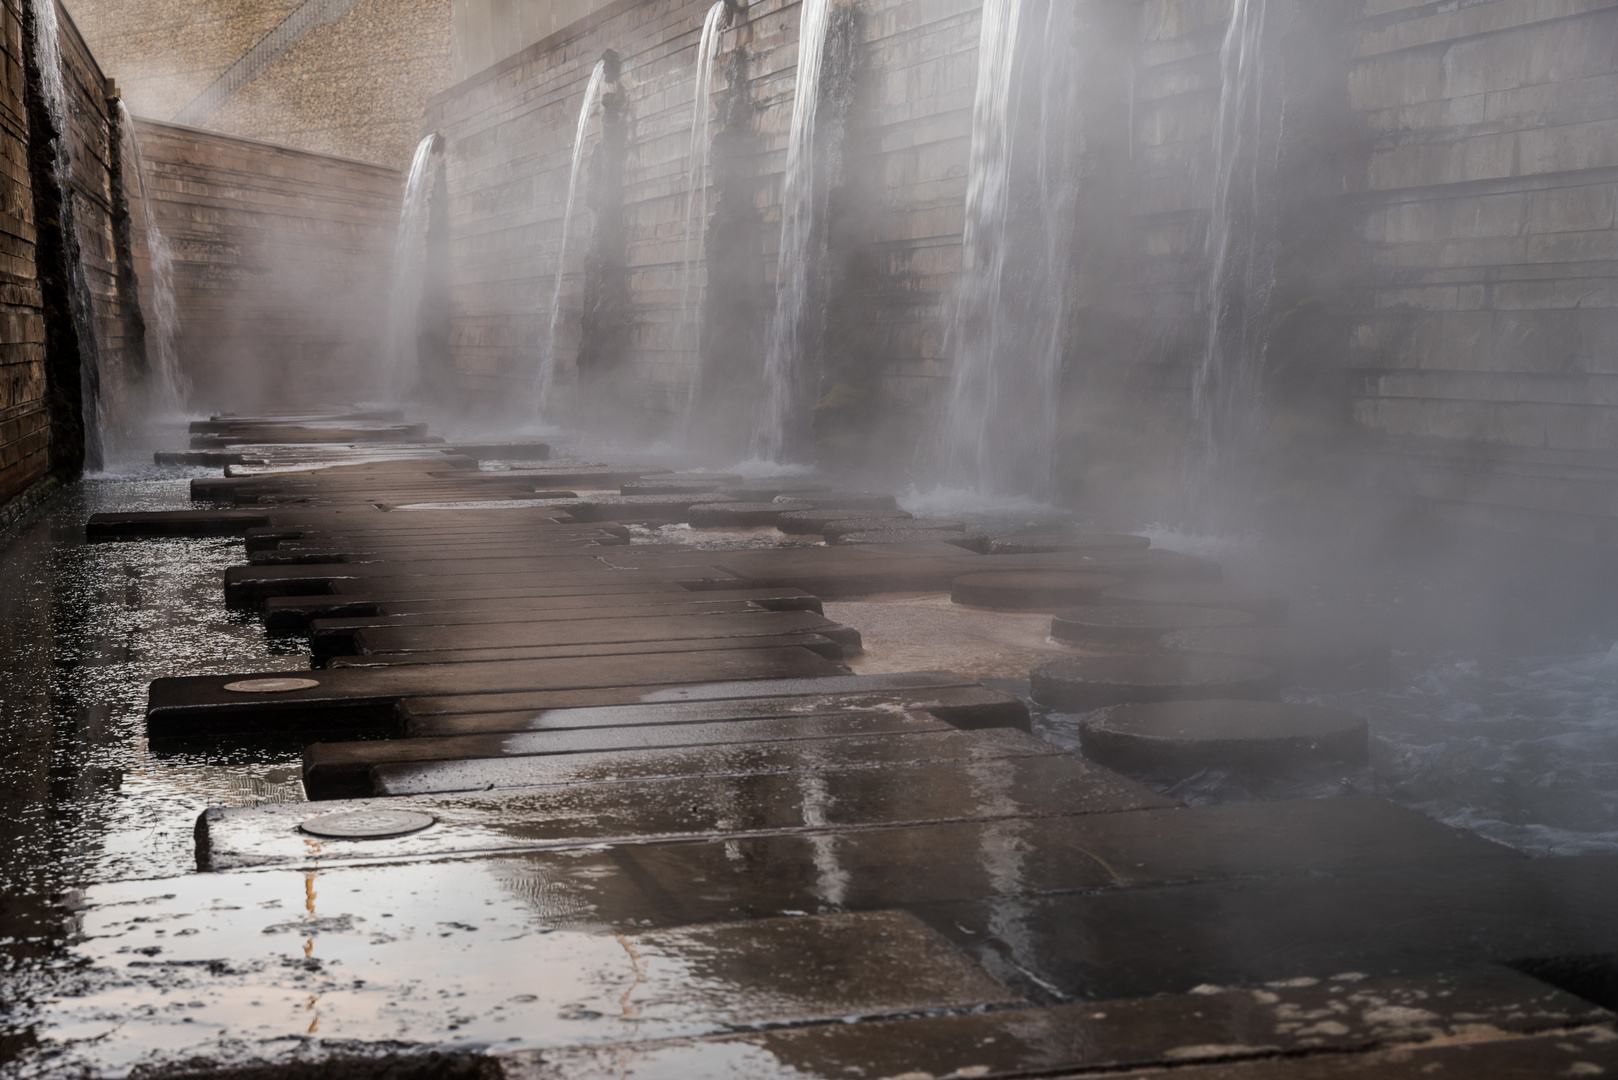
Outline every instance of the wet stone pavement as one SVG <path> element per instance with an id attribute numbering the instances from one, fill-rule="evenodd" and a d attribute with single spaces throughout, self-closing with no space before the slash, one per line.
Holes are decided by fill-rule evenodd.
<path id="1" fill-rule="evenodd" d="M 231 459 L 223 477 L 173 452 L 168 477 L 80 483 L 9 542 L 0 628 L 6 754 L 1 1069 L 18 1076 L 334 1076 L 950 1078 L 1163 1073 L 1209 1078 L 1602 1076 L 1618 1071 L 1612 906 L 1618 858 L 1533 857 L 1341 781 L 1368 771 L 1362 726 L 1304 755 L 1321 775 L 1289 775 L 1241 799 L 1198 798 L 1196 753 L 1221 761 L 1307 742 L 1305 699 L 1350 706 L 1396 692 L 1359 674 L 1386 644 L 1319 645 L 1309 659 L 1355 674 L 1330 694 L 1302 687 L 1269 655 L 1193 656 L 1140 628 L 1289 622 L 1288 596 L 1229 582 L 1220 560 L 1135 539 L 1042 528 L 1023 537 L 933 513 L 924 537 L 884 493 L 844 491 L 834 478 L 681 475 L 643 463 L 549 460 L 545 447 L 449 446 L 390 418 L 351 414 L 194 424 L 194 460 Z M 1072 701 L 1131 707 L 1176 700 L 1170 736 L 1137 729 L 1128 776 L 1083 757 Z M 1092 636 L 1051 637 L 1051 619 Z"/>

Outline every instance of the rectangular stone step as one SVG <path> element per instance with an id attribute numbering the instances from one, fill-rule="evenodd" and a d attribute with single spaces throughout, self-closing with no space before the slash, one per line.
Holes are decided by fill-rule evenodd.
<path id="1" fill-rule="evenodd" d="M 239 1039 L 247 1016 L 254 1045 L 300 1045 L 317 1037 L 336 1047 L 411 1043 L 414 1047 L 499 1044 L 538 1047 L 723 1033 L 757 1027 L 974 1010 L 1018 1001 L 931 929 L 904 912 L 861 912 L 708 926 L 599 926 L 571 919 L 568 898 L 582 878 L 545 882 L 529 877 L 521 861 L 490 859 L 379 867 L 335 867 L 313 879 L 301 871 L 196 875 L 163 881 L 97 886 L 87 891 L 70 955 L 91 992 L 48 1002 L 41 1020 L 53 1030 L 89 1029 L 106 1035 L 79 1043 L 54 1065 L 75 1075 L 116 1075 L 156 1045 L 169 1061 L 214 1060 L 222 1040 Z M 214 1001 L 214 1009 L 177 1011 L 172 1006 L 194 1000 Z"/>
<path id="2" fill-rule="evenodd" d="M 506 599 L 565 597 L 569 598 L 616 597 L 628 600 L 638 596 L 667 595 L 689 596 L 691 592 L 674 581 L 618 581 L 608 584 L 584 585 L 551 583 L 508 585 L 504 588 L 496 587 L 436 590 L 436 583 L 425 579 L 408 579 L 414 585 L 384 596 L 372 581 L 373 596 L 342 594 L 267 598 L 264 602 L 266 626 L 271 629 L 297 629 L 307 627 L 315 618 L 376 616 L 389 604 L 456 603 L 467 601 L 484 601 L 496 603 Z"/>
<path id="3" fill-rule="evenodd" d="M 214 871 L 344 860 L 460 855 L 527 847 L 539 849 L 829 831 L 844 833 L 943 823 L 1122 813 L 1172 806 L 1170 801 L 1121 776 L 1068 754 L 985 759 L 901 762 L 897 764 L 726 776 L 686 776 L 529 788 L 379 801 L 362 799 L 210 809 L 199 819 L 199 868 Z M 312 852 L 298 825 L 313 817 L 351 810 L 423 811 L 437 820 L 429 830 L 391 839 L 327 844 Z M 1116 882 L 1096 877 L 1099 864 L 1087 857 L 1073 860 L 1073 867 L 1104 887 Z M 917 851 L 929 846 L 919 833 L 908 842 Z M 760 848 L 761 872 L 776 858 Z"/>
<path id="4" fill-rule="evenodd" d="M 212 675 L 157 679 L 148 688 L 147 728 L 150 738 L 206 737 L 232 733 L 374 729 L 398 730 L 399 720 L 394 707 L 403 698 L 543 691 L 570 693 L 601 688 L 619 695 L 626 688 L 726 682 L 733 680 L 803 678 L 844 673 L 842 666 L 803 648 L 789 648 L 595 657 L 580 659 L 417 665 L 258 674 L 251 676 Z M 318 685 L 279 693 L 232 692 L 226 684 L 272 677 L 307 679 Z"/>
<path id="5" fill-rule="evenodd" d="M 831 714 L 617 727 L 589 727 L 550 731 L 311 744 L 303 753 L 303 779 L 306 792 L 313 799 L 364 796 L 371 792 L 370 769 L 381 765 L 651 749 L 899 733 L 952 730 L 951 725 L 928 713 L 849 712 Z"/>
<path id="6" fill-rule="evenodd" d="M 875 695 L 873 703 L 890 700 L 889 694 L 898 694 L 917 708 L 936 711 L 944 691 L 966 691 L 991 695 L 990 702 L 1016 703 L 1020 722 L 1011 726 L 1027 727 L 1027 712 L 1019 700 L 1007 694 L 986 690 L 978 680 L 949 672 L 927 671 L 919 672 L 826 676 L 637 688 L 607 700 L 565 704 L 544 693 L 495 693 L 472 698 L 457 696 L 421 696 L 400 705 L 400 712 L 411 725 L 434 723 L 433 717 L 447 718 L 457 714 L 524 713 L 532 718 L 530 722 L 543 724 L 554 710 L 590 707 L 593 713 L 604 718 L 637 714 L 640 707 L 677 709 L 683 705 L 720 702 L 743 703 L 751 699 L 802 699 L 802 712 L 825 708 L 830 700 L 848 695 Z"/>
<path id="7" fill-rule="evenodd" d="M 372 596 L 431 595 L 481 588 L 516 587 L 527 585 L 631 585 L 661 582 L 723 588 L 730 580 L 746 588 L 747 583 L 726 573 L 704 567 L 681 571 L 613 569 L 586 555 L 569 555 L 556 558 L 372 563 L 301 566 L 233 566 L 225 572 L 226 601 L 243 605 L 274 596 L 315 595 L 365 590 Z"/>
<path id="8" fill-rule="evenodd" d="M 637 618 L 582 619 L 536 622 L 512 621 L 461 624 L 450 630 L 434 626 L 369 627 L 356 630 L 352 636 L 353 650 L 358 655 L 532 648 L 578 644 L 618 643 L 752 637 L 810 633 L 822 635 L 858 652 L 859 633 L 810 611 L 757 611 L 749 612 L 670 614 L 645 614 Z"/>
<path id="9" fill-rule="evenodd" d="M 649 751 L 628 750 L 609 753 L 382 765 L 372 769 L 373 795 L 399 796 L 671 776 L 716 776 L 869 767 L 908 762 L 954 759 L 987 760 L 1017 756 L 1039 756 L 1061 752 L 1031 735 L 1011 729 L 990 729 L 979 731 L 945 731 L 800 742 L 779 742 Z"/>
<path id="10" fill-rule="evenodd" d="M 1252 990 L 1216 990 L 1201 993 L 851 1024 L 817 1025 L 630 1046 L 586 1046 L 511 1054 L 501 1060 L 506 1075 L 523 1080 L 675 1080 L 690 1077 L 745 1076 L 750 1080 L 873 1080 L 891 1077 L 1047 1076 L 1070 1072 L 1115 1074 L 1118 1069 L 1216 1065 L 1216 1076 L 1264 1080 L 1263 1074 L 1236 1063 L 1278 1058 L 1262 1067 L 1271 1076 L 1385 1076 L 1394 1060 L 1368 1051 L 1401 1048 L 1397 1064 L 1423 1080 L 1454 1074 L 1487 1080 L 1507 1039 L 1592 1027 L 1565 1040 L 1571 1049 L 1548 1052 L 1554 1036 L 1513 1044 L 1508 1058 L 1520 1057 L 1545 1076 L 1572 1075 L 1575 1061 L 1595 1062 L 1581 1051 L 1602 1049 L 1613 1014 L 1502 966 L 1485 966 L 1457 971 L 1379 979 L 1312 980 Z M 1185 1073 L 1200 1080 L 1211 1074 L 1199 1068 Z"/>
<path id="11" fill-rule="evenodd" d="M 1375 975 L 1547 957 L 1618 952 L 1618 925 L 1611 917 L 1611 898 L 1618 886 L 1618 858 L 1588 856 L 1533 859 L 1488 858 L 1268 881 L 1200 883 L 1182 887 L 1042 898 L 1007 906 L 991 901 L 916 909 L 996 972 L 1034 993 L 1094 999 L 1186 991 L 1204 983 L 1251 986 L 1304 974 L 1323 977 L 1350 971 Z"/>
<path id="12" fill-rule="evenodd" d="M 822 633 L 801 632 L 729 637 L 711 637 L 703 635 L 672 639 L 479 649 L 374 653 L 331 657 L 324 662 L 325 669 L 354 669 L 396 665 L 450 665 L 496 661 L 505 662 L 610 656 L 707 652 L 802 647 L 833 661 L 841 661 L 858 650 L 849 648 L 844 642 Z"/>
<path id="13" fill-rule="evenodd" d="M 421 737 L 738 720 L 891 709 L 927 711 L 964 730 L 999 727 L 1029 730 L 1030 719 L 1026 705 L 1014 695 L 973 684 L 947 687 L 839 692 L 773 697 L 762 694 L 773 683 L 760 680 L 760 697 L 607 705 L 584 708 L 515 709 L 501 712 L 451 712 L 449 699 L 415 699 L 400 703 L 407 737 Z M 831 677 L 815 681 L 835 682 L 854 677 Z M 482 697 L 461 704 L 479 705 Z"/>

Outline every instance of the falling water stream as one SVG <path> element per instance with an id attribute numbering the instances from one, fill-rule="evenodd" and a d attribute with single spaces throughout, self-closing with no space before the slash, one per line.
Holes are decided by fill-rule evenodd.
<path id="1" fill-rule="evenodd" d="M 390 401 L 406 401 L 415 389 L 419 376 L 418 338 L 420 306 L 423 292 L 427 221 L 433 168 L 439 138 L 436 133 L 424 137 L 416 149 L 406 184 L 393 261 L 386 332 L 386 368 L 383 381 L 384 395 Z"/>
<path id="2" fill-rule="evenodd" d="M 719 39 L 725 27 L 729 10 L 725 0 L 717 0 L 709 10 L 704 21 L 696 66 L 691 137 L 688 158 L 686 209 L 681 279 L 680 335 L 688 335 L 694 365 L 688 391 L 687 410 L 688 418 L 700 392 L 701 368 L 700 354 L 702 285 L 697 278 L 703 255 L 703 235 L 708 215 L 710 123 L 710 101 L 713 73 L 717 64 Z"/>
<path id="3" fill-rule="evenodd" d="M 825 47 L 831 22 L 832 0 L 802 0 L 795 88 L 783 185 L 781 234 L 777 265 L 776 304 L 768 335 L 764 372 L 767 400 L 753 446 L 760 457 L 780 462 L 799 453 L 806 439 L 807 415 L 818 380 L 818 360 L 807 347 L 813 278 L 822 261 L 814 250 L 825 243 L 817 218 L 822 202 L 816 189 L 815 139 Z"/>
<path id="4" fill-rule="evenodd" d="M 97 471 L 104 467 L 105 437 L 101 403 L 99 362 L 92 302 L 80 255 L 81 246 L 77 235 L 72 157 L 72 119 L 69 113 L 60 46 L 58 20 L 54 0 L 30 0 L 34 26 L 34 58 L 40 74 L 40 91 L 56 134 L 53 146 L 56 176 L 60 190 L 62 239 L 67 257 L 72 313 L 79 342 L 81 388 L 86 470 Z"/>
<path id="5" fill-rule="evenodd" d="M 566 260 L 592 110 L 601 100 L 605 88 L 607 67 L 604 59 L 597 61 L 588 82 L 578 118 L 573 145 L 568 187 L 556 264 L 554 285 L 549 310 L 546 334 L 535 390 L 536 411 L 542 418 L 548 408 L 557 369 L 557 339 L 561 313 L 562 297 L 566 276 Z"/>
<path id="6" fill-rule="evenodd" d="M 1260 412 L 1260 378 L 1265 358 L 1274 270 L 1273 216 L 1266 209 L 1275 165 L 1277 112 L 1266 99 L 1264 42 L 1267 26 L 1267 0 L 1237 0 L 1221 51 L 1221 99 L 1214 139 L 1214 191 L 1205 249 L 1206 340 L 1193 380 L 1193 409 L 1203 453 L 1201 481 L 1228 476 L 1233 465 L 1255 443 Z"/>
<path id="7" fill-rule="evenodd" d="M 954 369 L 941 450 L 945 483 L 980 495 L 1050 497 L 1072 265 L 1069 239 L 1073 231 L 1079 167 L 1077 58 L 1071 56 L 1074 13 L 1062 0 L 986 0 L 983 11 L 968 174 L 962 275 L 953 298 L 949 339 Z"/>
<path id="8" fill-rule="evenodd" d="M 158 225 L 147 166 L 134 127 L 134 121 L 124 102 L 119 99 L 120 128 L 127 155 L 134 162 L 139 188 L 151 274 L 152 304 L 147 320 L 156 349 L 155 361 L 151 369 L 150 404 L 155 413 L 166 418 L 178 418 L 184 414 L 191 385 L 179 365 L 176 342 L 178 327 L 178 311 L 174 285 L 173 253 L 169 240 Z"/>

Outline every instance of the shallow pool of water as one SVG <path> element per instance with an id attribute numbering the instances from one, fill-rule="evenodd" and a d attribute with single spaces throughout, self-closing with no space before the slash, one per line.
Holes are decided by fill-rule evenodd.
<path id="1" fill-rule="evenodd" d="M 147 683 L 161 676 L 278 670 L 307 666 L 306 643 L 298 639 L 269 640 L 255 615 L 226 609 L 220 580 L 225 567 L 246 561 L 242 543 L 225 538 L 88 544 L 83 523 L 96 511 L 190 509 L 185 472 L 147 469 L 143 476 L 87 480 L 59 493 L 41 514 L 0 539 L 0 671 L 4 672 L 0 715 L 0 890 L 15 903 L 94 883 L 175 875 L 194 870 L 193 823 L 204 807 L 302 799 L 299 746 L 196 746 L 175 752 L 156 752 L 147 746 L 143 721 Z"/>

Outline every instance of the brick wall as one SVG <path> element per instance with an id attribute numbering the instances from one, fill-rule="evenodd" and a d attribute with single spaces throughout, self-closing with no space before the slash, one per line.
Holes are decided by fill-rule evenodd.
<path id="1" fill-rule="evenodd" d="M 0 1 L 0 143 L 0 507 L 48 473 L 49 418 L 45 402 L 44 334 L 34 267 L 33 213 L 28 164 L 28 125 L 24 97 L 24 73 L 20 0 Z"/>
<path id="2" fill-rule="evenodd" d="M 353 400 L 375 387 L 388 278 L 403 189 L 398 170 L 143 119 L 137 123 L 158 223 L 173 246 L 180 327 L 177 341 L 181 365 L 194 384 L 194 407 L 239 409 Z M 142 281 L 150 281 L 144 257 L 139 264 Z"/>
<path id="3" fill-rule="evenodd" d="M 451 0 L 360 0 L 336 22 L 313 28 L 202 123 L 207 129 L 400 168 L 408 163 L 418 136 L 420 116 L 428 98 L 449 85 L 451 77 Z M 72 0 L 72 7 L 92 47 L 122 87 L 131 110 L 140 116 L 169 121 L 299 5 L 299 0 Z"/>

